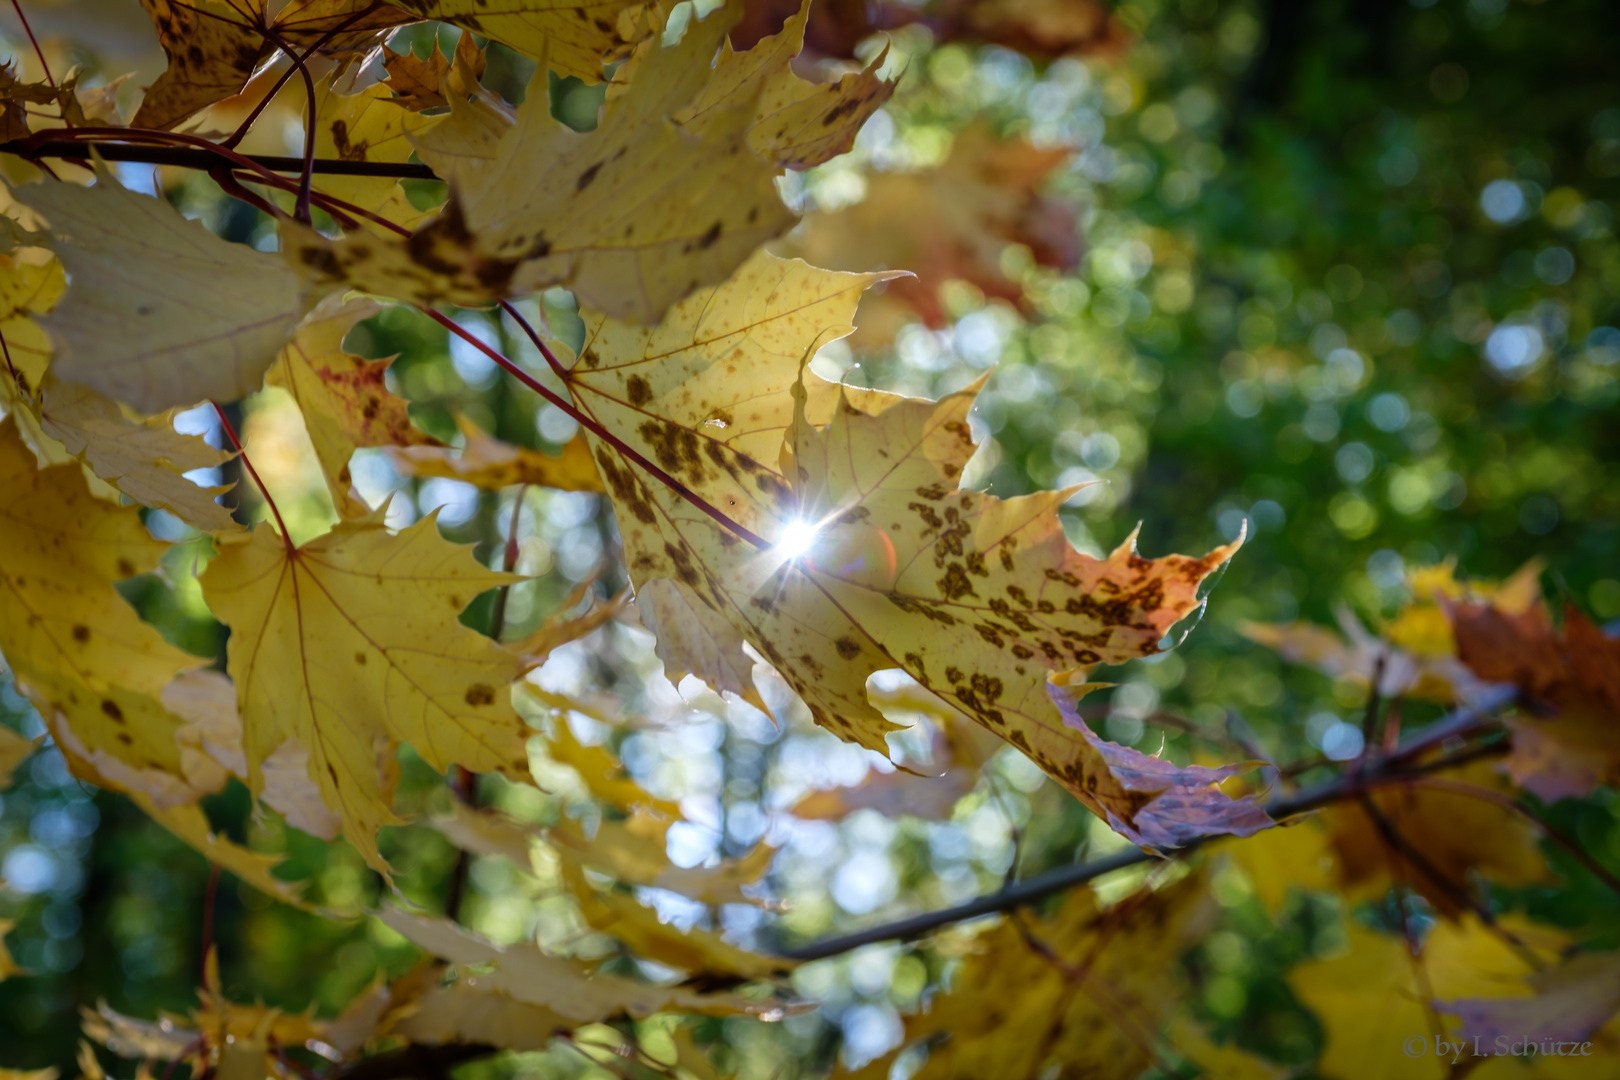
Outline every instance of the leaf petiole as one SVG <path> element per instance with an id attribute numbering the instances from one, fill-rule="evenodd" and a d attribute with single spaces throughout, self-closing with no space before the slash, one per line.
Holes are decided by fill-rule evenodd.
<path id="1" fill-rule="evenodd" d="M 277 505 L 249 458 L 235 429 L 222 407 L 216 402 L 210 401 L 220 422 L 225 436 L 240 458 L 268 505 L 279 527 L 283 543 L 290 556 L 294 554 L 296 550 Z"/>

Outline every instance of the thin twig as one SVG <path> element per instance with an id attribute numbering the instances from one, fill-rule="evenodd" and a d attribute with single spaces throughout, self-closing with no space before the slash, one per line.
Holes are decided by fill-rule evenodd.
<path id="1" fill-rule="evenodd" d="M 503 557 L 503 571 L 508 574 L 514 573 L 520 553 L 518 532 L 524 498 L 529 484 L 519 485 L 514 501 Z M 511 584 L 509 581 L 498 590 L 493 608 L 489 636 L 498 643 L 504 635 Z"/>
<path id="2" fill-rule="evenodd" d="M 276 503 L 253 465 L 242 444 L 234 427 L 218 402 L 210 402 L 214 408 L 226 437 L 234 449 L 267 503 L 280 529 L 283 543 L 289 555 L 294 554 L 296 550 Z"/>
<path id="3" fill-rule="evenodd" d="M 1029 905 L 1057 893 L 1129 867 L 1153 861 L 1158 855 L 1139 849 L 1131 849 L 1101 859 L 1062 867 L 953 907 L 925 913 L 802 946 L 775 950 L 778 955 L 803 962 L 843 954 L 867 944 L 913 938 L 952 924 Z M 1420 766 L 1402 767 L 1398 756 L 1373 763 L 1359 775 L 1343 775 L 1266 803 L 1263 808 L 1274 820 L 1282 820 L 1357 796 L 1361 791 L 1503 752 L 1500 746 L 1468 749 Z M 1177 854 L 1187 853 L 1218 837 L 1210 836 L 1189 841 Z M 1436 724 L 1448 724 L 1455 717 L 1447 717 Z"/>
<path id="4" fill-rule="evenodd" d="M 317 105 L 314 81 L 306 63 L 279 34 L 267 27 L 260 27 L 259 32 L 286 55 L 296 67 L 305 84 L 307 100 L 307 114 L 304 155 L 301 163 L 299 184 L 294 213 L 297 220 L 307 225 L 312 221 L 310 206 L 317 127 Z"/>
<path id="5" fill-rule="evenodd" d="M 217 163 L 221 151 L 232 151 L 228 143 L 207 143 L 213 149 L 142 145 L 138 142 L 122 141 L 150 135 L 166 135 L 175 133 L 149 132 L 143 129 L 109 129 L 117 134 L 101 136 L 108 141 L 96 142 L 96 150 L 106 160 L 161 165 L 208 170 Z M 311 164 L 315 174 L 433 180 L 440 179 L 427 165 L 418 163 L 396 163 L 317 158 Z M 63 137 L 64 132 L 52 131 L 49 138 L 18 139 L 0 144 L 0 152 L 31 159 L 42 157 L 81 161 L 91 157 L 88 144 Z M 262 171 L 300 173 L 306 164 L 303 158 L 268 155 L 232 154 L 235 160 L 247 163 Z M 207 141 L 199 139 L 192 146 Z"/>
<path id="6" fill-rule="evenodd" d="M 770 548 L 770 543 L 724 513 L 604 427 L 599 421 L 580 410 L 570 401 L 544 385 L 515 363 L 443 314 L 430 308 L 419 308 L 429 317 L 483 353 L 529 388 L 547 400 L 629 460 L 723 527 L 760 550 Z M 542 351 L 552 363 L 557 362 L 542 343 Z"/>
<path id="7" fill-rule="evenodd" d="M 20 0 L 12 0 L 13 6 L 20 21 L 40 63 L 46 82 L 54 90 L 58 88 L 54 80 L 41 47 L 22 8 Z"/>
<path id="8" fill-rule="evenodd" d="M 232 149 L 239 144 L 257 119 L 298 69 L 291 65 L 281 75 L 277 81 L 255 106 L 235 131 L 219 145 Z M 302 60 L 306 62 L 321 48 L 342 32 L 372 12 L 377 7 L 374 2 L 329 30 L 303 51 Z"/>

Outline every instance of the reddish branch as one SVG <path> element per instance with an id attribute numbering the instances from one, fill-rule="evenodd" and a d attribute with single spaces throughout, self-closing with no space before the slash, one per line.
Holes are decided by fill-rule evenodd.
<path id="1" fill-rule="evenodd" d="M 47 84 L 54 90 L 56 86 L 47 61 L 40 45 L 23 10 L 19 0 L 12 0 L 12 4 L 39 61 Z"/>
<path id="2" fill-rule="evenodd" d="M 235 429 L 222 407 L 217 403 L 211 402 L 221 424 L 223 432 L 245 467 L 270 508 L 280 530 L 283 543 L 290 557 L 295 554 L 295 548 L 284 521 L 274 500 L 246 453 Z"/>

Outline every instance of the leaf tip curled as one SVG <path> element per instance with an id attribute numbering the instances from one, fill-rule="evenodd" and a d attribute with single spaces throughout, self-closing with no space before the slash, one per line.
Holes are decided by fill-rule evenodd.
<path id="1" fill-rule="evenodd" d="M 1082 669 L 1048 674 L 1047 692 L 1062 716 L 1065 726 L 1078 732 L 1096 758 L 1082 764 L 1087 774 L 1081 799 L 1119 833 L 1145 849 L 1170 850 L 1211 835 L 1250 836 L 1276 824 L 1252 794 L 1233 799 L 1219 787 L 1223 781 L 1267 763 L 1246 761 L 1213 768 L 1199 765 L 1181 766 L 1102 739 L 1093 733 L 1076 709 L 1080 698 L 1104 685 L 1085 681 Z"/>

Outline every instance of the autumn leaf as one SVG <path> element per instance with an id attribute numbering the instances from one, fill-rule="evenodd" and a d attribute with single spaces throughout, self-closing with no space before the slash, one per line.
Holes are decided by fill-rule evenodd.
<path id="1" fill-rule="evenodd" d="M 1523 998 L 1522 978 L 1531 971 L 1528 959 L 1544 962 L 1555 938 L 1515 920 L 1505 920 L 1508 931 L 1536 947 L 1523 954 L 1469 914 L 1460 921 L 1437 923 L 1415 957 L 1402 938 L 1369 930 L 1352 920 L 1345 921 L 1346 947 L 1338 955 L 1308 962 L 1289 971 L 1287 979 L 1297 997 L 1314 1012 L 1324 1028 L 1325 1042 L 1317 1071 L 1336 1080 L 1355 1080 L 1372 1075 L 1389 1080 L 1441 1080 L 1451 1076 L 1451 1060 L 1433 1053 L 1432 1034 L 1445 1030 L 1428 1002 L 1471 994 Z M 1425 1052 L 1414 1056 L 1405 1049 L 1409 1037 L 1425 1038 Z"/>
<path id="2" fill-rule="evenodd" d="M 384 376 L 391 361 L 370 361 L 343 351 L 343 338 L 356 324 L 381 310 L 375 301 L 330 296 L 321 302 L 302 323 L 267 376 L 266 384 L 286 389 L 298 405 L 336 507 L 345 516 L 365 516 L 371 509 L 354 490 L 348 466 L 357 447 L 400 446 L 428 448 L 443 445 L 411 424 L 406 402 L 388 390 Z"/>
<path id="3" fill-rule="evenodd" d="M 165 687 L 161 699 L 166 709 L 186 722 L 175 734 L 181 748 L 182 766 L 193 788 L 201 788 L 202 766 L 194 765 L 187 758 L 205 758 L 225 773 L 247 782 L 249 776 L 242 741 L 242 723 L 237 711 L 236 687 L 226 675 L 212 670 L 185 672 Z M 265 783 L 259 801 L 281 815 L 288 824 L 323 840 L 332 840 L 341 832 L 341 821 L 328 810 L 308 771 L 308 751 L 294 739 L 287 740 L 264 760 L 261 770 Z M 212 790 L 223 786 L 223 776 Z"/>
<path id="4" fill-rule="evenodd" d="M 1620 1012 L 1620 957 L 1613 953 L 1578 955 L 1551 969 L 1527 974 L 1525 978 L 1531 997 L 1471 997 L 1435 1003 L 1437 1010 L 1461 1019 L 1460 1034 L 1494 1048 L 1499 1037 L 1514 1041 L 1586 1042 Z"/>
<path id="5" fill-rule="evenodd" d="M 84 725 L 70 721 L 47 697 L 31 695 L 73 776 L 92 784 L 124 794 L 147 815 L 210 862 L 228 870 L 259 891 L 286 904 L 310 911 L 317 910 L 301 899 L 299 886 L 274 876 L 270 871 L 282 861 L 281 857 L 253 851 L 217 834 L 200 806 L 194 800 L 163 806 L 154 798 L 149 772 L 136 769 L 105 753 L 88 751 L 77 735 Z"/>
<path id="6" fill-rule="evenodd" d="M 1549 704 L 1555 714 L 1544 719 L 1525 709 L 1512 721 L 1515 742 L 1507 765 L 1515 781 L 1546 801 L 1583 796 L 1600 784 L 1620 784 L 1620 640 L 1607 635 L 1571 603 L 1566 605 L 1562 635 L 1554 629 L 1548 611 L 1538 602 L 1517 612 L 1494 604 L 1455 603 L 1447 608 L 1461 661 L 1484 681 L 1513 684 L 1532 699 Z"/>
<path id="7" fill-rule="evenodd" d="M 5 944 L 4 939 L 16 925 L 16 920 L 2 919 L 0 923 L 0 980 L 19 975 L 26 975 L 30 973 L 16 964 Z"/>
<path id="8" fill-rule="evenodd" d="M 447 987 L 433 987 L 414 1003 L 411 1012 L 389 1025 L 389 1033 L 414 1044 L 437 1045 L 452 1043 L 481 1044 L 519 1051 L 543 1051 L 555 1036 L 572 1031 L 580 1025 L 551 1009 L 514 998 L 508 994 L 462 983 Z"/>
<path id="9" fill-rule="evenodd" d="M 86 744 L 136 767 L 179 772 L 180 758 L 174 735 L 180 721 L 166 713 L 155 699 L 177 672 L 203 662 L 169 644 L 112 588 L 115 582 L 155 569 L 167 546 L 148 534 L 135 507 L 117 507 L 92 497 L 76 465 L 37 469 L 13 422 L 0 422 L 0 548 L 6 555 L 0 570 L 0 651 L 18 679 L 74 701 L 75 729 Z"/>
<path id="10" fill-rule="evenodd" d="M 8 728 L 0 727 L 0 792 L 11 786 L 14 772 L 21 763 L 31 756 L 41 743 L 42 739 L 28 739 Z"/>
<path id="11" fill-rule="evenodd" d="M 402 477 L 446 477 L 489 490 L 498 490 L 514 485 L 529 484 L 570 491 L 603 491 L 603 486 L 585 438 L 576 436 L 563 446 L 561 453 L 555 455 L 507 443 L 491 436 L 461 415 L 456 419 L 465 441 L 459 451 L 432 444 L 411 445 L 401 444 L 388 455 Z"/>
<path id="12" fill-rule="evenodd" d="M 1006 743 L 910 679 L 868 684 L 868 697 L 887 717 L 898 723 L 924 717 L 934 728 L 932 764 L 917 771 L 942 775 L 922 775 L 899 768 L 887 773 L 872 772 L 856 786 L 810 792 L 793 805 L 790 812 L 796 817 L 812 820 L 839 820 L 858 809 L 873 809 L 887 817 L 911 816 L 927 820 L 947 820 L 958 801 L 977 787 L 983 766 Z"/>
<path id="13" fill-rule="evenodd" d="M 1539 835 L 1529 820 L 1488 798 L 1504 787 L 1491 763 L 1475 763 L 1447 775 L 1453 782 L 1481 790 L 1486 797 L 1467 793 L 1467 788 L 1444 788 L 1413 784 L 1388 784 L 1367 796 L 1411 854 L 1394 845 L 1366 809 L 1352 802 L 1327 808 L 1322 815 L 1335 858 L 1334 877 L 1338 888 L 1352 898 L 1380 898 L 1395 884 L 1414 888 L 1447 917 L 1456 918 L 1464 911 L 1459 898 L 1471 895 L 1470 878 L 1476 873 L 1504 885 L 1526 885 L 1544 879 L 1549 871 L 1539 848 Z"/>
<path id="14" fill-rule="evenodd" d="M 130 124 L 135 127 L 172 128 L 208 106 L 240 93 L 263 63 L 279 51 L 264 28 L 301 50 L 319 44 L 321 53 L 334 57 L 354 56 L 374 44 L 381 31 L 416 20 L 412 15 L 385 3 L 363 5 L 353 0 L 295 0 L 271 16 L 268 0 L 141 0 L 167 57 L 168 67 L 150 87 Z"/>
<path id="15" fill-rule="evenodd" d="M 264 789 L 263 763 L 285 740 L 294 739 L 309 752 L 308 774 L 343 822 L 343 834 L 375 869 L 387 871 L 374 839 L 379 826 L 395 822 L 378 768 L 379 754 L 391 758 L 394 740 L 410 743 L 430 766 L 441 771 L 457 765 L 527 777 L 526 728 L 510 705 L 508 687 L 521 671 L 517 659 L 457 621 L 460 612 L 479 593 L 514 579 L 482 569 L 464 548 L 443 541 L 431 516 L 395 535 L 384 526 L 381 513 L 340 523 L 332 531 L 296 548 L 263 524 L 246 536 L 228 537 L 200 580 L 209 606 L 231 630 L 228 668 L 237 686 L 251 790 Z"/>
<path id="16" fill-rule="evenodd" d="M 834 212 L 809 214 L 800 237 L 789 242 L 792 250 L 815 265 L 848 270 L 911 269 L 919 276 L 892 281 L 883 294 L 870 298 L 865 308 L 901 300 L 929 326 L 943 326 L 946 320 L 937 291 L 950 278 L 971 282 L 990 297 L 1023 303 L 1023 287 L 1002 270 L 1002 253 L 1010 243 L 1028 247 L 1039 265 L 1063 268 L 1074 266 L 1080 253 L 1074 215 L 1062 202 L 1042 196 L 1042 188 L 1071 153 L 1065 148 L 1038 148 L 1022 139 L 1001 140 L 980 124 L 958 134 L 946 161 L 936 169 L 919 172 L 881 172 L 868 175 L 866 197 L 859 203 Z M 870 311 L 862 310 L 862 340 L 875 344 L 865 326 Z"/>
<path id="17" fill-rule="evenodd" d="M 744 635 L 685 584 L 665 577 L 643 583 L 635 597 L 635 606 L 642 625 L 655 636 L 655 649 L 670 683 L 678 685 L 688 674 L 697 674 L 718 691 L 732 693 L 768 714 L 769 710 L 753 680 L 754 658 L 746 653 Z"/>
<path id="18" fill-rule="evenodd" d="M 638 808 L 626 821 L 602 821 L 592 833 L 575 820 L 565 818 L 552 828 L 540 831 L 490 811 L 473 811 L 457 804 L 451 814 L 434 818 L 434 826 L 458 847 L 473 854 L 502 856 L 524 870 L 530 870 L 533 845 L 542 840 L 575 880 L 583 867 L 607 873 L 624 885 L 665 889 L 706 904 L 755 903 L 741 888 L 758 882 L 767 870 L 776 850 L 761 844 L 741 859 L 727 860 L 714 867 L 678 867 L 667 857 L 668 832 L 674 820 Z"/>
<path id="19" fill-rule="evenodd" d="M 482 989 L 504 994 L 517 1001 L 546 1008 L 575 1024 L 592 1023 L 623 1016 L 641 1018 L 665 1010 L 712 1015 L 755 1015 L 769 1010 L 771 1005 L 723 993 L 710 994 L 680 987 L 659 986 L 610 975 L 591 974 L 581 961 L 549 955 L 534 945 L 496 946 L 454 924 L 389 907 L 379 917 L 382 922 L 428 952 L 461 965 L 494 965 L 489 973 L 476 977 Z"/>
<path id="20" fill-rule="evenodd" d="M 443 55 L 435 35 L 430 55 L 425 59 L 418 58 L 411 52 L 399 53 L 384 45 L 383 63 L 388 75 L 382 84 L 395 95 L 393 100 L 396 105 L 412 111 L 449 107 L 450 101 L 442 91 L 442 81 L 451 71 L 451 60 Z M 464 32 L 458 40 L 455 49 L 456 61 L 463 64 L 475 83 L 482 77 L 487 64 L 486 51 L 477 47 L 472 34 Z"/>
<path id="21" fill-rule="evenodd" d="M 1274 916 L 1281 912 L 1292 891 L 1324 892 L 1332 888 L 1335 864 L 1326 833 L 1315 817 L 1291 822 L 1278 822 L 1279 826 L 1251 837 L 1225 843 L 1221 849 L 1244 873 L 1263 907 Z"/>
<path id="22" fill-rule="evenodd" d="M 559 611 L 546 619 L 533 631 L 522 639 L 507 643 L 508 649 L 523 658 L 526 668 L 531 669 L 541 666 L 555 649 L 584 637 L 610 622 L 624 617 L 628 607 L 628 592 L 607 601 L 593 601 L 590 607 L 581 614 L 570 614 L 590 592 L 590 582 L 577 587 L 564 602 Z"/>
<path id="23" fill-rule="evenodd" d="M 1018 51 L 1036 60 L 1050 60 L 1067 55 L 1115 56 L 1129 43 L 1130 37 L 1108 7 L 1093 0 L 955 0 L 920 5 L 903 0 L 819 0 L 811 10 L 807 31 L 807 56 L 853 60 L 861 43 L 877 33 L 893 32 L 920 22 L 926 26 L 932 39 L 939 41 L 991 44 Z M 748 16 L 737 35 L 746 44 L 757 40 L 800 8 L 796 0 L 761 0 L 748 6 Z"/>
<path id="24" fill-rule="evenodd" d="M 505 0 L 495 5 L 479 0 L 401 0 L 400 5 L 416 17 L 455 24 L 542 61 L 560 76 L 573 76 L 589 83 L 602 81 L 604 63 L 626 59 L 633 45 L 663 29 L 665 16 L 672 5 L 668 0 Z"/>
<path id="25" fill-rule="evenodd" d="M 1340 632 L 1307 621 L 1273 624 L 1245 622 L 1237 628 L 1247 639 L 1272 649 L 1289 662 L 1310 666 L 1334 678 L 1344 677 L 1371 689 L 1376 674 L 1378 694 L 1383 698 L 1408 697 L 1445 703 L 1470 700 L 1485 689 L 1451 653 L 1415 653 L 1371 633 L 1345 605 L 1334 609 Z"/>
<path id="26" fill-rule="evenodd" d="M 259 389 L 264 374 L 298 322 L 305 301 L 298 277 L 277 257 L 222 240 L 160 200 L 125 190 L 105 167 L 99 167 L 97 184 L 89 188 L 54 181 L 13 189 L 14 196 L 50 221 L 49 235 L 42 241 L 55 252 L 73 280 L 64 301 L 41 320 L 56 347 L 55 373 L 149 414 L 205 399 L 234 400 Z"/>
<path id="27" fill-rule="evenodd" d="M 1131 39 L 1112 9 L 1095 0 L 947 0 L 942 6 L 941 41 L 968 39 L 1019 51 L 1032 58 L 1050 59 L 1074 54 L 1107 56 L 1120 52 Z"/>
<path id="28" fill-rule="evenodd" d="M 48 312 L 60 299 L 67 287 L 61 263 L 42 249 L 35 248 L 0 254 L 0 335 L 5 341 L 4 355 L 9 378 L 0 379 L 0 403 L 13 410 L 17 403 L 37 396 L 50 359 L 50 345 L 44 331 L 33 316 Z"/>
<path id="29" fill-rule="evenodd" d="M 391 96 L 388 88 L 378 83 L 356 94 L 342 94 L 329 84 L 316 88 L 316 154 L 326 159 L 384 164 L 404 164 L 414 152 L 411 137 L 431 128 L 438 119 L 418 116 L 401 107 Z M 366 211 L 370 211 L 403 228 L 413 228 L 431 214 L 417 209 L 410 201 L 399 181 L 390 177 L 323 175 L 313 178 L 312 189 Z M 380 229 L 362 215 L 356 219 L 373 230 Z"/>
<path id="30" fill-rule="evenodd" d="M 780 978 L 797 966 L 790 960 L 753 953 L 730 944 L 715 933 L 699 929 L 682 930 L 660 919 L 657 912 L 622 892 L 601 892 L 593 889 L 580 875 L 572 875 L 569 882 L 585 922 L 593 929 L 614 937 L 633 953 L 704 980 L 731 979 L 752 981 Z"/>
<path id="31" fill-rule="evenodd" d="M 26 104 L 49 104 L 58 100 L 55 88 L 44 82 L 24 83 L 17 77 L 15 63 L 0 64 L 0 140 L 6 141 L 28 137 L 31 132 Z"/>
<path id="32" fill-rule="evenodd" d="M 781 167 L 798 170 L 808 169 L 849 151 L 866 120 L 892 96 L 897 79 L 880 79 L 877 74 L 887 56 L 887 48 L 881 50 L 863 70 L 827 84 L 815 84 L 799 77 L 789 65 L 802 49 L 812 0 L 803 0 L 798 12 L 787 19 L 781 32 L 739 54 L 728 39 L 722 47 L 714 75 L 695 100 L 671 117 L 680 126 L 701 130 L 699 119 L 714 110 L 756 98 L 747 142 L 756 155 Z"/>
<path id="33" fill-rule="evenodd" d="M 752 154 L 747 141 L 760 84 L 681 126 L 670 115 L 693 102 L 719 75 L 708 66 L 739 9 L 733 4 L 689 25 L 679 43 L 665 48 L 650 40 L 618 72 L 597 130 L 578 134 L 550 116 L 545 70 L 540 72 L 514 118 L 486 96 L 455 109 L 417 148 L 424 161 L 452 184 L 451 201 L 441 216 L 418 229 L 408 241 L 384 242 L 368 236 L 329 241 L 308 230 L 288 230 L 288 255 L 331 286 L 348 285 L 418 303 L 482 303 L 559 284 L 570 287 L 583 302 L 630 320 L 654 322 L 672 302 L 700 285 L 722 280 L 761 243 L 787 228 L 793 217 L 781 203 L 772 180 L 776 167 Z"/>
<path id="34" fill-rule="evenodd" d="M 587 314 L 583 350 L 567 381 L 577 405 L 605 430 L 771 547 L 747 552 L 738 536 L 665 487 L 647 483 L 617 446 L 593 436 L 599 465 L 612 493 L 633 584 L 677 580 L 770 661 L 806 703 L 818 724 L 881 754 L 893 725 L 867 698 L 866 681 L 876 671 L 900 668 L 942 700 L 1019 747 L 1102 817 L 1139 843 L 1172 846 L 1207 831 L 1253 832 L 1270 822 L 1251 801 L 1231 801 L 1209 785 L 1241 769 L 1185 771 L 1098 739 L 1047 696 L 1046 674 L 1153 654 L 1172 625 L 1199 608 L 1198 584 L 1237 549 L 1232 543 L 1202 558 L 1141 559 L 1131 538 L 1104 561 L 1078 553 L 1064 535 L 1056 511 L 1071 492 L 1047 492 L 1008 501 L 955 486 L 974 449 L 966 418 L 977 387 L 936 402 L 842 389 L 800 369 L 814 348 L 847 331 L 849 309 L 871 277 L 827 272 L 761 255 L 719 289 L 702 291 L 673 307 L 661 327 L 648 331 Z M 667 627 L 680 637 L 690 622 Z"/>
<path id="35" fill-rule="evenodd" d="M 549 834 L 561 861 L 576 868 L 588 866 L 605 871 L 623 884 L 664 889 L 706 904 L 755 903 L 741 888 L 758 882 L 765 875 L 776 849 L 761 844 L 739 859 L 722 861 L 717 867 L 677 867 L 668 857 L 668 833 L 673 821 L 640 809 L 624 821 L 603 821 L 591 835 L 575 820 L 563 819 Z"/>
<path id="36" fill-rule="evenodd" d="M 1409 697 L 1446 703 L 1471 702 L 1488 688 L 1460 659 L 1443 604 L 1462 600 L 1490 602 L 1519 613 L 1540 602 L 1539 577 L 1543 564 L 1532 559 L 1504 581 L 1458 579 L 1454 559 L 1435 565 L 1410 569 L 1405 580 L 1410 595 L 1395 614 L 1373 634 L 1348 607 L 1339 604 L 1334 612 L 1340 633 L 1310 622 L 1267 624 L 1245 622 L 1238 630 L 1251 640 L 1275 650 L 1287 660 L 1311 666 L 1335 678 L 1347 677 L 1370 688 L 1377 673 L 1377 693 L 1384 698 Z"/>
<path id="37" fill-rule="evenodd" d="M 202 487 L 183 476 L 193 470 L 219 467 L 231 458 L 231 454 L 213 448 L 201 436 L 180 434 L 172 425 L 176 409 L 143 419 L 131 419 L 115 402 L 87 386 L 59 381 L 49 373 L 43 386 L 40 419 L 42 432 L 61 442 L 68 452 L 80 458 L 95 474 L 138 503 L 169 511 L 182 521 L 204 532 L 228 532 L 238 527 L 228 510 L 215 500 L 231 486 Z"/>
<path id="38" fill-rule="evenodd" d="M 1047 1075 L 1083 1075 L 1101 1080 L 1132 1080 L 1151 1063 L 1143 1042 L 1171 1015 L 1179 988 L 1175 963 L 1181 952 L 1204 932 L 1212 907 L 1201 879 L 1195 875 L 1159 890 L 1142 889 L 1105 910 L 1088 888 L 1074 890 L 1050 918 L 1016 916 L 977 938 L 953 979 L 950 991 L 934 999 L 924 1012 L 906 1018 L 903 1045 L 927 1045 L 928 1060 L 916 1076 L 936 1080 Z M 853 1075 L 865 1078 L 887 1077 L 892 1053 Z"/>
<path id="39" fill-rule="evenodd" d="M 528 683 L 519 685 L 525 696 L 561 714 L 555 717 L 554 733 L 545 745 L 547 755 L 555 761 L 572 769 L 588 792 L 621 813 L 630 814 L 642 807 L 671 818 L 679 818 L 680 812 L 678 803 L 654 796 L 628 775 L 622 763 L 604 746 L 581 743 L 569 729 L 565 716 L 572 703 L 558 695 L 552 695 Z"/>

